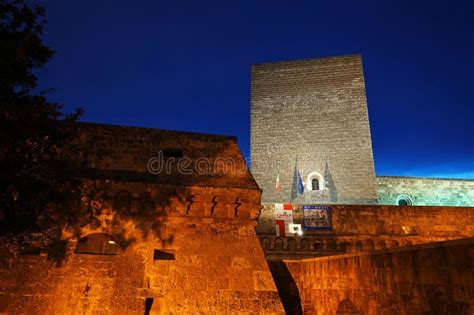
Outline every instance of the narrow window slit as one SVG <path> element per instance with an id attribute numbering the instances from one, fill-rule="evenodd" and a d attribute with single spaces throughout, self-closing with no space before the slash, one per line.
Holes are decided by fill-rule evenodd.
<path id="1" fill-rule="evenodd" d="M 165 251 L 156 249 L 154 250 L 153 259 L 156 260 L 175 260 L 175 253 L 172 251 Z"/>

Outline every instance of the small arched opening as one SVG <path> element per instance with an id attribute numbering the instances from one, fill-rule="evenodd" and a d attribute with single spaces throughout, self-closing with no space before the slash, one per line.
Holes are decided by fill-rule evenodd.
<path id="1" fill-rule="evenodd" d="M 131 194 L 127 191 L 123 190 L 116 192 L 113 203 L 113 208 L 116 212 L 124 214 L 131 214 L 131 208 L 132 198 Z"/>
<path id="2" fill-rule="evenodd" d="M 266 252 L 272 249 L 269 247 L 271 246 L 270 241 L 268 238 L 264 238 L 260 240 L 261 245 L 264 252 Z"/>
<path id="3" fill-rule="evenodd" d="M 287 250 L 292 252 L 296 251 L 296 240 L 293 238 L 288 238 L 287 241 Z"/>
<path id="4" fill-rule="evenodd" d="M 323 246 L 322 247 L 322 242 L 321 240 L 317 240 L 313 245 L 314 251 L 318 253 L 322 252 Z"/>
<path id="5" fill-rule="evenodd" d="M 95 233 L 84 236 L 80 239 L 77 244 L 75 253 L 80 254 L 110 255 L 116 255 L 118 251 L 118 243 L 116 239 L 110 235 L 105 233 Z"/>
<path id="6" fill-rule="evenodd" d="M 324 179 L 322 175 L 320 173 L 316 172 L 311 172 L 307 177 L 306 184 L 307 190 L 312 191 L 319 191 L 324 190 Z"/>
<path id="7" fill-rule="evenodd" d="M 304 238 L 302 240 L 301 238 L 300 245 L 300 250 L 303 251 L 308 251 L 310 248 L 308 239 Z"/>
<path id="8" fill-rule="evenodd" d="M 274 242 L 274 250 L 277 251 L 283 251 L 283 238 L 276 238 Z"/>
<path id="9" fill-rule="evenodd" d="M 413 205 L 413 201 L 411 197 L 409 195 L 401 194 L 403 195 L 399 195 L 396 199 L 396 204 L 399 206 L 411 206 Z"/>
<path id="10" fill-rule="evenodd" d="M 153 215 L 155 211 L 155 203 L 152 199 L 149 192 L 145 192 L 140 195 L 140 197 L 138 207 L 138 214 L 143 215 Z"/>

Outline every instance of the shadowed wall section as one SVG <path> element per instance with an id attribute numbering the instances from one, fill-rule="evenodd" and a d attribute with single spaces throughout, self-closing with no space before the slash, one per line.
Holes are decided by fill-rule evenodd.
<path id="1" fill-rule="evenodd" d="M 302 314 L 301 303 L 298 288 L 292 276 L 284 262 L 281 260 L 269 260 L 268 263 L 274 280 L 276 285 L 283 305 L 285 310 L 286 314 L 297 315 Z"/>

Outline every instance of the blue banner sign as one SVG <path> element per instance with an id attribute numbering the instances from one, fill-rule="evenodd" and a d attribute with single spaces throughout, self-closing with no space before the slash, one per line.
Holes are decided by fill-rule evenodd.
<path id="1" fill-rule="evenodd" d="M 305 231 L 331 230 L 332 230 L 331 214 L 331 210 L 330 206 L 308 205 L 303 205 L 303 226 Z"/>

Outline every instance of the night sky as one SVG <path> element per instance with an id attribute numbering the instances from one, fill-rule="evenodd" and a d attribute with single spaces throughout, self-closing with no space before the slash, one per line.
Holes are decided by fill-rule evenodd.
<path id="1" fill-rule="evenodd" d="M 39 1 L 46 7 L 48 22 L 44 39 L 57 53 L 45 69 L 39 72 L 41 87 L 56 89 L 50 98 L 65 105 L 66 112 L 80 105 L 86 110 L 83 121 L 235 135 L 245 156 L 249 156 L 250 66 L 255 63 L 359 53 L 363 59 L 376 171 L 377 175 L 397 175 L 474 178 L 474 1 L 186 1 L 58 1 Z"/>

